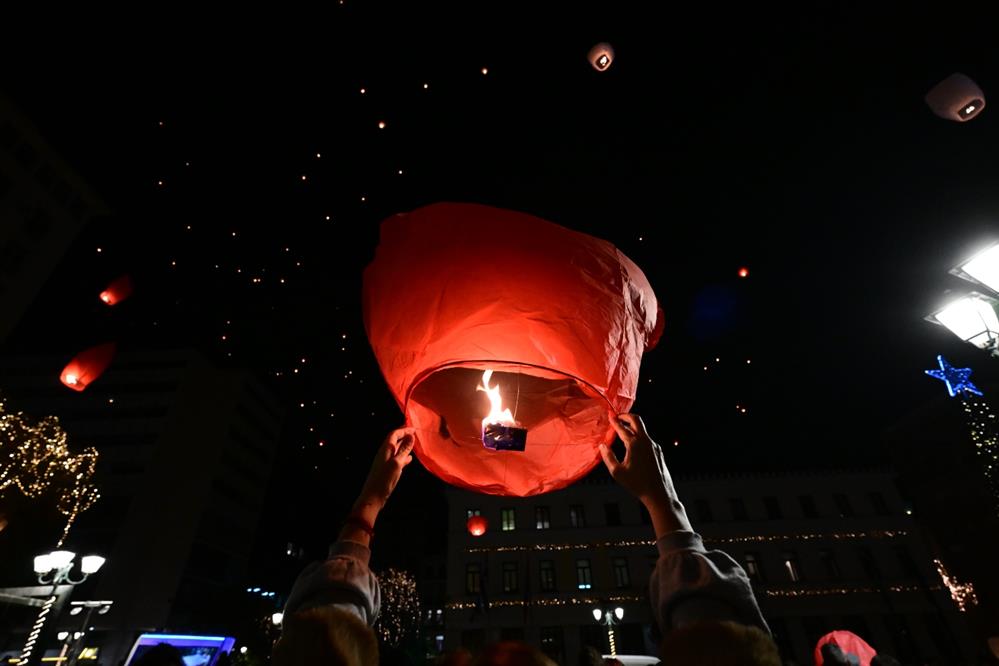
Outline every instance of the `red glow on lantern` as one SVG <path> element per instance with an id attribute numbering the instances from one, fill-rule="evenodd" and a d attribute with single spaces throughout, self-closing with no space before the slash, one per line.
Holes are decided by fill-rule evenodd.
<path id="1" fill-rule="evenodd" d="M 65 386 L 77 391 L 82 391 L 102 374 L 110 364 L 116 352 L 116 345 L 112 343 L 106 343 L 86 350 L 80 353 L 67 364 L 60 375 L 60 379 Z"/>
<path id="2" fill-rule="evenodd" d="M 741 267 L 738 271 L 738 273 L 739 277 L 744 278 L 748 277 L 749 273 L 749 269 L 745 267 Z"/>
<path id="3" fill-rule="evenodd" d="M 822 654 L 822 647 L 827 644 L 836 645 L 846 656 L 853 655 L 858 661 L 861 666 L 870 666 L 871 661 L 877 654 L 875 650 L 860 637 L 851 632 L 843 630 L 836 630 L 820 638 L 815 647 L 814 655 L 816 664 L 826 663 Z"/>
<path id="4" fill-rule="evenodd" d="M 467 529 L 472 536 L 482 536 L 487 530 L 488 526 L 488 522 L 486 518 L 480 515 L 474 515 L 469 518 L 467 522 Z"/>
<path id="5" fill-rule="evenodd" d="M 100 299 L 106 304 L 110 306 L 114 306 L 127 298 L 131 295 L 133 288 L 132 282 L 130 276 L 126 274 L 121 276 L 113 281 L 105 290 L 100 293 Z"/>

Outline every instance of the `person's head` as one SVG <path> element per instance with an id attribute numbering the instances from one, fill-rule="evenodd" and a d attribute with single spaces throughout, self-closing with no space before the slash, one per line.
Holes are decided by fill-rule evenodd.
<path id="1" fill-rule="evenodd" d="M 584 646 L 580 652 L 578 663 L 579 666 L 603 666 L 604 661 L 599 651 L 590 646 Z"/>
<path id="2" fill-rule="evenodd" d="M 473 666 L 557 666 L 554 662 L 533 646 L 519 641 L 504 641 L 488 646 L 473 662 Z"/>
<path id="3" fill-rule="evenodd" d="M 731 622 L 701 621 L 668 632 L 663 638 L 661 644 L 661 663 L 665 666 L 781 666 L 778 649 L 770 636 L 757 627 Z"/>
<path id="4" fill-rule="evenodd" d="M 181 653 L 176 647 L 165 643 L 159 643 L 143 653 L 134 663 L 133 661 L 134 666 L 185 666 Z"/>
<path id="5" fill-rule="evenodd" d="M 273 666 L 368 666 L 379 662 L 378 645 L 373 630 L 353 613 L 333 607 L 322 607 L 297 612 L 283 619 L 281 637 L 274 645 L 272 659 Z"/>

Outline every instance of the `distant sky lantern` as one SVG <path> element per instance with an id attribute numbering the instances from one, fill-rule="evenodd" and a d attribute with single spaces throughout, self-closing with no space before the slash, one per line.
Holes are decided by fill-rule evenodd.
<path id="1" fill-rule="evenodd" d="M 133 289 L 132 281 L 129 275 L 122 275 L 109 284 L 107 288 L 101 292 L 99 296 L 101 301 L 110 306 L 116 305 L 130 296 Z"/>
<path id="2" fill-rule="evenodd" d="M 63 370 L 60 376 L 62 383 L 73 390 L 82 391 L 102 374 L 110 364 L 116 352 L 116 345 L 112 343 L 106 343 L 86 350 L 78 354 Z"/>
<path id="3" fill-rule="evenodd" d="M 440 203 L 388 218 L 382 223 L 380 244 L 364 275 L 363 307 L 366 332 L 387 383 L 416 435 L 415 452 L 426 468 L 446 482 L 478 492 L 524 497 L 565 487 L 589 472 L 599 461 L 599 444 L 614 441 L 608 414 L 628 411 L 635 400 L 642 354 L 656 344 L 664 324 L 656 297 L 644 273 L 612 244 L 526 214 L 471 204 Z"/>
<path id="4" fill-rule="evenodd" d="M 925 97 L 925 101 L 935 114 L 943 118 L 960 122 L 968 121 L 978 115 L 985 106 L 985 100 L 984 93 L 974 81 L 962 73 L 954 73 L 933 87 Z"/>
<path id="5" fill-rule="evenodd" d="M 477 537 L 485 534 L 488 528 L 488 522 L 486 518 L 480 515 L 472 515 L 467 521 L 467 528 L 470 534 Z"/>
<path id="6" fill-rule="evenodd" d="M 739 277 L 744 278 L 748 277 L 749 273 L 749 269 L 745 267 L 741 267 L 738 271 L 738 273 Z"/>
<path id="7" fill-rule="evenodd" d="M 588 55 L 589 62 L 596 70 L 602 72 L 607 70 L 612 64 L 614 57 L 614 51 L 610 44 L 602 42 L 591 48 Z"/>

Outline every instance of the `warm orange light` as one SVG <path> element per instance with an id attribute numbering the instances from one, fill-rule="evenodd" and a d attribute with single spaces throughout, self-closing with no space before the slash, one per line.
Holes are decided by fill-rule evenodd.
<path id="1" fill-rule="evenodd" d="M 739 277 L 744 278 L 748 277 L 749 273 L 749 269 L 745 267 L 741 267 L 738 272 Z"/>
<path id="2" fill-rule="evenodd" d="M 483 430 L 489 424 L 495 424 L 507 426 L 515 426 L 516 422 L 509 408 L 503 409 L 499 385 L 490 388 L 490 382 L 493 370 L 487 370 L 483 374 L 482 383 L 476 390 L 486 392 L 490 402 L 490 411 L 482 421 Z"/>
<path id="3" fill-rule="evenodd" d="M 467 522 L 467 528 L 470 534 L 477 537 L 483 535 L 487 530 L 488 526 L 488 522 L 485 517 L 478 515 L 472 515 Z"/>
<path id="4" fill-rule="evenodd" d="M 386 123 L 383 121 L 379 121 L 378 123 L 378 127 L 379 129 L 383 129 L 386 127 Z"/>

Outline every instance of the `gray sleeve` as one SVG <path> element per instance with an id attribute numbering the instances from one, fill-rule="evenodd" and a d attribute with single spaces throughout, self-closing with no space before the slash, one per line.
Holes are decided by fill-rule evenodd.
<path id="1" fill-rule="evenodd" d="M 657 543 L 659 558 L 650 581 L 650 598 L 657 623 L 663 633 L 701 620 L 730 621 L 759 627 L 769 634 L 769 629 L 760 611 L 746 573 L 731 557 L 722 551 L 705 549 L 700 535 L 690 531 L 676 531 L 661 538 Z"/>
<path id="2" fill-rule="evenodd" d="M 290 593 L 284 610 L 286 614 L 321 606 L 334 606 L 355 614 L 369 626 L 376 621 L 380 608 L 380 591 L 377 577 L 369 570 L 370 551 L 368 547 L 351 541 L 338 541 L 331 546 L 328 558 L 323 562 L 315 562 L 307 566 L 297 578 Z"/>

